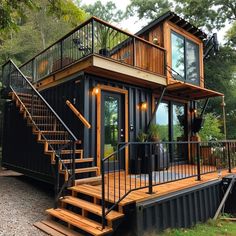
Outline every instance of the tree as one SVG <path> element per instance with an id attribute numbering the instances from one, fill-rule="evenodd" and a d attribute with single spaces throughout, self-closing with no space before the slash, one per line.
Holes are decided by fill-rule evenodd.
<path id="1" fill-rule="evenodd" d="M 204 124 L 200 132 L 199 133 L 200 136 L 202 141 L 217 140 L 221 140 L 224 136 L 222 132 L 221 131 L 221 123 L 219 119 L 217 119 L 217 117 L 211 113 L 207 113 L 209 114 L 206 114 Z"/>
<path id="2" fill-rule="evenodd" d="M 52 10 L 48 4 L 48 0 L 38 0 L 34 2 L 34 3 L 38 10 L 25 9 L 25 13 L 28 17 L 17 24 L 18 29 L 14 31 L 14 29 L 2 32 L 0 32 L 0 64 L 3 64 L 8 58 L 12 58 L 18 65 L 28 60 L 40 51 L 48 46 L 70 31 L 75 25 L 77 25 L 84 20 L 86 16 L 85 12 L 77 8 L 77 6 L 73 5 L 71 1 L 65 1 L 70 2 L 69 6 L 60 17 L 58 11 L 55 13 L 51 12 Z M 60 5 L 62 10 L 67 6 Z"/>
<path id="3" fill-rule="evenodd" d="M 131 0 L 131 3 L 127 6 L 126 13 L 126 17 L 132 16 L 136 14 L 138 15 L 139 19 L 143 19 L 152 20 L 157 18 L 164 13 L 169 10 L 173 8 L 173 3 L 167 0 L 149 0 L 145 1 L 141 0 Z"/>
<path id="4" fill-rule="evenodd" d="M 175 1 L 167 0 L 149 0 L 145 1 L 139 0 L 131 0 L 130 4 L 127 8 L 127 15 L 132 14 L 132 15 L 137 14 L 140 19 L 143 18 L 150 20 L 156 19 L 160 15 L 169 10 L 174 11 L 182 16 L 193 24 L 199 27 L 206 27 L 209 31 L 215 28 L 219 29 L 223 27 L 227 24 L 236 21 L 236 0 L 173 0 Z"/>
<path id="5" fill-rule="evenodd" d="M 32 10 L 36 10 L 41 8 L 41 4 L 40 1 L 24 0 L 2 0 L 0 6 L 0 31 L 4 31 L 13 29 L 16 30 L 19 24 L 27 18 L 27 13 L 29 9 Z M 58 16 L 58 18 L 64 17 L 66 19 L 70 20 L 71 23 L 75 20 L 79 20 L 84 15 L 84 11 L 76 7 L 75 9 L 75 6 L 72 0 L 47 0 L 46 3 L 47 3 L 47 7 L 48 13 L 50 13 Z"/>
<path id="6" fill-rule="evenodd" d="M 231 28 L 227 31 L 226 35 L 226 39 L 229 45 L 230 45 L 235 48 L 236 48 L 236 22 L 234 22 Z"/>
<path id="7" fill-rule="evenodd" d="M 121 10 L 117 10 L 117 8 L 114 2 L 110 1 L 103 5 L 100 0 L 97 0 L 94 4 L 84 5 L 81 7 L 92 16 L 95 16 L 108 22 L 119 22 L 124 18 L 124 14 Z"/>

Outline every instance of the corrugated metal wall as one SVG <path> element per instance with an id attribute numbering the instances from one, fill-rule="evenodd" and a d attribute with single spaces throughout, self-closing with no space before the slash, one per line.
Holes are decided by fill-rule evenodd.
<path id="1" fill-rule="evenodd" d="M 40 91 L 43 96 L 62 119 L 65 124 L 69 127 L 79 140 L 83 137 L 83 127 L 81 123 L 78 119 L 66 104 L 66 100 L 70 100 L 74 105 L 77 109 L 83 113 L 83 74 L 79 74 L 66 78 L 71 80 L 69 80 L 69 81 L 50 88 Z"/>
<path id="2" fill-rule="evenodd" d="M 136 232 L 137 236 L 141 236 L 148 232 L 158 231 L 158 232 L 168 228 L 172 228 L 189 227 L 199 222 L 203 222 L 213 217 L 220 203 L 222 196 L 221 186 L 221 182 L 222 181 L 218 180 L 213 182 L 197 186 L 191 189 L 181 191 L 177 193 L 171 194 L 167 196 L 139 203 L 136 206 Z"/>
<path id="3" fill-rule="evenodd" d="M 27 122 L 23 118 L 22 114 L 19 113 L 19 109 L 14 105 L 16 104 L 8 101 L 5 105 L 4 119 L 3 142 L 3 152 L 2 165 L 7 168 L 15 170 L 35 178 L 43 180 L 47 182 L 53 183 L 52 170 L 51 160 L 49 156 L 44 154 L 44 144 L 38 144 L 36 140 L 36 136 L 32 134 L 32 126 L 27 126 Z"/>
<path id="4" fill-rule="evenodd" d="M 151 113 L 152 95 L 151 90 L 134 86 L 128 84 L 122 83 L 108 79 L 87 74 L 84 79 L 84 83 L 83 84 L 85 93 L 84 94 L 84 107 L 83 111 L 84 116 L 88 119 L 92 126 L 90 130 L 84 128 L 84 139 L 86 142 L 84 145 L 84 153 L 92 157 L 96 157 L 96 117 L 97 113 L 96 104 L 96 96 L 92 95 L 92 91 L 98 84 L 107 85 L 124 89 L 128 90 L 129 112 L 128 117 L 129 115 L 129 127 L 125 127 L 129 129 L 129 141 L 136 141 L 137 134 L 141 129 L 144 130 L 149 122 Z M 137 109 L 137 105 L 142 101 L 146 101 L 148 103 L 148 107 L 147 111 L 142 111 L 139 109 Z M 130 127 L 133 126 L 133 129 Z"/>

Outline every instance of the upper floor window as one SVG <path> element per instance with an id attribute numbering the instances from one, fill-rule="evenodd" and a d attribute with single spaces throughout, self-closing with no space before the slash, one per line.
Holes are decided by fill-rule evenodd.
<path id="1" fill-rule="evenodd" d="M 172 62 L 172 67 L 174 71 L 172 73 L 174 74 L 174 78 L 179 80 L 183 80 L 189 83 L 199 85 L 200 81 L 199 76 L 200 78 L 199 67 L 199 45 L 181 35 L 176 33 L 177 32 L 172 31 L 171 34 L 171 40 Z"/>

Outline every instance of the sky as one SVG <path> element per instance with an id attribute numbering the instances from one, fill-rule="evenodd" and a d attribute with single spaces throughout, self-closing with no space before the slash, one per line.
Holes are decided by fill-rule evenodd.
<path id="1" fill-rule="evenodd" d="M 139 20 L 138 17 L 134 16 L 135 17 L 130 17 L 129 19 L 125 20 L 118 24 L 114 24 L 117 26 L 128 31 L 133 34 L 137 32 L 144 26 L 148 24 L 148 22 L 144 20 Z M 112 0 L 114 1 L 118 9 L 125 11 L 127 6 L 128 4 L 129 6 L 130 0 Z M 211 33 L 215 33 L 216 32 L 218 35 L 218 39 L 221 44 L 225 43 L 224 42 L 224 36 L 226 32 L 230 27 L 229 23 L 225 28 L 222 29 L 218 32 L 216 31 Z M 81 0 L 81 5 L 86 4 L 92 4 L 97 0 Z M 102 0 L 100 1 L 104 4 L 107 4 L 105 3 L 111 0 L 109 0 Z"/>

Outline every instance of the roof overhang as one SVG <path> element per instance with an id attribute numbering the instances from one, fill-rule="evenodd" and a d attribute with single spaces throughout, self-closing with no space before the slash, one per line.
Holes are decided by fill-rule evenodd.
<path id="1" fill-rule="evenodd" d="M 195 36 L 202 40 L 207 38 L 207 36 L 203 31 L 187 21 L 175 13 L 171 11 L 167 11 L 166 13 L 162 15 L 158 18 L 151 22 L 146 26 L 136 33 L 137 36 L 139 36 L 149 31 L 154 27 L 155 27 L 159 24 L 167 20 L 168 20 L 185 30 Z"/>
<path id="2" fill-rule="evenodd" d="M 199 87 L 191 84 L 181 82 L 177 82 L 172 84 L 167 85 L 166 92 L 169 96 L 177 97 L 188 100 L 192 101 L 193 100 L 199 100 L 208 98 L 213 97 L 221 97 L 225 94 L 208 89 Z"/>

